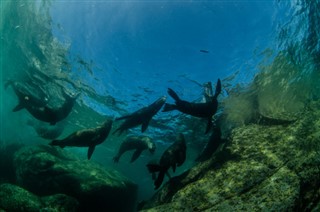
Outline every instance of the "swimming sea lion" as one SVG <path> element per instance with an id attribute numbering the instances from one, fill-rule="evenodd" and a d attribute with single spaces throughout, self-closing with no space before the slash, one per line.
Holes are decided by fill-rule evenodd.
<path id="1" fill-rule="evenodd" d="M 181 112 L 197 117 L 203 118 L 207 118 L 208 120 L 206 131 L 205 133 L 208 133 L 212 125 L 212 116 L 216 113 L 218 106 L 217 96 L 221 93 L 221 83 L 220 79 L 218 79 L 214 96 L 211 97 L 208 102 L 202 103 L 193 103 L 182 100 L 179 97 L 171 88 L 168 88 L 168 94 L 175 100 L 175 104 L 170 104 L 166 103 L 163 109 L 163 113 L 164 112 L 175 110 L 179 110 Z"/>
<path id="2" fill-rule="evenodd" d="M 152 173 L 159 172 L 158 176 L 154 183 L 155 187 L 155 189 L 159 188 L 163 181 L 165 175 L 170 167 L 172 167 L 173 172 L 175 172 L 176 166 L 181 166 L 184 162 L 186 158 L 186 144 L 184 136 L 181 132 L 177 137 L 176 142 L 170 146 L 166 150 L 162 155 L 160 161 L 159 165 L 157 164 L 148 164 L 147 167 L 150 173 Z"/>
<path id="3" fill-rule="evenodd" d="M 136 111 L 129 115 L 118 118 L 115 120 L 120 120 L 125 119 L 125 121 L 121 124 L 119 128 L 114 131 L 113 134 L 117 133 L 118 131 L 120 135 L 121 134 L 126 130 L 137 126 L 141 124 L 141 132 L 144 132 L 147 128 L 149 123 L 152 118 L 161 108 L 165 102 L 167 97 L 163 96 L 150 105 L 146 107 L 142 108 L 137 111 Z"/>
<path id="4" fill-rule="evenodd" d="M 64 92 L 63 93 L 65 100 L 63 104 L 59 107 L 53 108 L 52 107 L 47 105 L 43 107 L 39 107 L 31 105 L 29 105 L 25 107 L 30 114 L 37 119 L 41 121 L 48 122 L 52 125 L 56 124 L 56 122 L 58 122 L 64 119 L 68 116 L 72 109 L 75 103 L 77 98 L 79 95 L 79 93 L 74 96 L 70 96 Z"/>
<path id="5" fill-rule="evenodd" d="M 13 110 L 13 112 L 15 112 L 31 106 L 42 107 L 44 107 L 48 102 L 48 98 L 47 96 L 41 89 L 37 88 L 37 89 L 32 86 L 27 82 L 20 82 L 11 80 L 7 80 L 5 84 L 5 90 L 10 85 L 13 89 L 18 98 L 18 104 Z"/>
<path id="6" fill-rule="evenodd" d="M 225 141 L 226 140 L 222 139 L 221 130 L 219 126 L 214 126 L 213 129 L 212 134 L 211 134 L 208 142 L 200 154 L 196 159 L 195 161 L 200 162 L 202 162 L 209 159 L 216 151 L 221 144 L 225 142 Z"/>
<path id="7" fill-rule="evenodd" d="M 156 148 L 155 144 L 150 137 L 146 136 L 129 136 L 131 137 L 127 137 L 122 143 L 118 151 L 117 155 L 113 158 L 114 162 L 119 162 L 119 160 L 123 153 L 127 152 L 125 151 L 135 150 L 131 158 L 131 163 L 133 162 L 141 155 L 142 151 L 146 150 L 147 148 L 152 154 L 154 153 Z"/>
<path id="8" fill-rule="evenodd" d="M 101 144 L 108 136 L 112 126 L 112 120 L 106 120 L 102 125 L 97 127 L 98 128 L 80 130 L 73 133 L 64 139 L 60 140 L 54 140 L 49 144 L 55 146 L 60 146 L 62 149 L 66 146 L 85 147 L 89 147 L 87 155 L 89 161 L 94 151 L 96 145 Z"/>
<path id="9" fill-rule="evenodd" d="M 26 109 L 32 116 L 41 121 L 48 122 L 52 125 L 64 119 L 68 116 L 72 109 L 79 94 L 72 96 L 68 95 L 65 91 L 62 90 L 63 95 L 65 102 L 59 107 L 53 107 L 48 105 L 48 97 L 45 93 L 41 88 L 36 89 L 34 86 L 30 86 L 28 82 L 20 83 L 22 82 L 15 82 L 11 80 L 8 80 L 5 85 L 6 89 L 10 84 L 13 88 L 13 89 L 19 100 L 18 104 L 13 110 L 14 112 L 18 111 L 22 109 Z"/>
<path id="10" fill-rule="evenodd" d="M 56 138 L 60 136 L 64 129 L 64 124 L 60 124 L 60 121 L 58 124 L 54 125 L 49 125 L 45 124 L 42 122 L 34 120 L 28 120 L 27 123 L 27 125 L 32 126 L 35 130 L 37 134 L 41 137 L 45 139 L 49 139 L 51 140 Z"/>

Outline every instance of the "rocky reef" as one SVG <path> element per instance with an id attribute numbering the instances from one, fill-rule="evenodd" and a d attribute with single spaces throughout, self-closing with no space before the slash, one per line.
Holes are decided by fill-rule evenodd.
<path id="1" fill-rule="evenodd" d="M 82 160 L 62 149 L 45 145 L 23 147 L 13 154 L 13 168 L 15 171 L 15 183 L 11 183 L 14 180 L 8 180 L 9 183 L 2 183 L 0 186 L 0 209 L 8 211 L 37 211 L 41 210 L 50 211 L 132 211 L 136 200 L 137 190 L 137 185 L 130 181 L 115 170 L 107 170 L 102 166 L 86 160 Z"/>
<path id="2" fill-rule="evenodd" d="M 239 211 L 243 210 L 250 211 L 318 211 L 320 207 L 320 183 L 319 179 L 320 173 L 320 102 L 312 102 L 300 114 L 296 114 L 299 118 L 290 124 L 286 125 L 269 125 L 249 124 L 233 129 L 229 139 L 223 149 L 208 160 L 197 165 L 181 175 L 173 178 L 164 185 L 153 197 L 140 208 L 143 211 Z"/>

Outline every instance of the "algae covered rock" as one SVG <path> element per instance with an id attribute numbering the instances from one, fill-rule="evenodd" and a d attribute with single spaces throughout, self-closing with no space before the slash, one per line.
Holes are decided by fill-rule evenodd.
<path id="1" fill-rule="evenodd" d="M 49 211 L 53 212 L 55 211 L 64 212 L 68 212 L 77 211 L 79 204 L 77 200 L 73 198 L 63 194 L 58 194 L 50 196 L 39 197 L 32 193 L 18 186 L 11 184 L 5 184 L 0 184 L 0 208 L 6 211 L 20 211 L 32 212 L 35 211 Z"/>
<path id="2" fill-rule="evenodd" d="M 41 197 L 41 199 L 43 206 L 43 210 L 46 211 L 50 211 L 55 212 L 53 211 L 66 212 L 73 212 L 77 211 L 79 207 L 79 203 L 75 198 L 68 196 L 64 194 L 56 194 L 49 196 Z"/>
<path id="3" fill-rule="evenodd" d="M 165 211 L 169 210 L 180 211 L 273 211 L 315 211 L 319 207 L 320 185 L 319 181 L 320 171 L 320 153 L 319 137 L 320 129 L 319 125 L 320 115 L 320 103 L 314 103 L 301 115 L 300 119 L 289 125 L 265 125 L 251 124 L 236 128 L 232 132 L 224 150 L 205 162 L 199 164 L 183 174 L 172 179 L 157 192 L 154 197 L 143 206 L 143 211 Z"/>
<path id="4" fill-rule="evenodd" d="M 38 210 L 42 207 L 40 199 L 35 195 L 29 192 L 18 186 L 17 186 L 10 184 L 1 184 L 0 187 L 0 208 L 6 211 L 24 211 L 33 212 L 40 211 Z"/>
<path id="5" fill-rule="evenodd" d="M 79 209 L 85 211 L 92 211 L 96 210 L 105 211 L 127 211 L 132 209 L 136 198 L 137 186 L 119 173 L 113 170 L 108 171 L 104 168 L 87 160 L 81 160 L 61 149 L 43 145 L 23 148 L 15 154 L 14 161 L 17 180 L 17 184 L 38 195 L 51 195 L 61 193 L 76 198 L 80 204 Z"/>

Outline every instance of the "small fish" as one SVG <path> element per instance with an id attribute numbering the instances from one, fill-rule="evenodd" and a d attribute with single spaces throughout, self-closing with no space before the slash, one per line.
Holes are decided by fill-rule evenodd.
<path id="1" fill-rule="evenodd" d="M 201 49 L 200 52 L 205 53 L 209 53 L 209 51 L 207 50 Z"/>

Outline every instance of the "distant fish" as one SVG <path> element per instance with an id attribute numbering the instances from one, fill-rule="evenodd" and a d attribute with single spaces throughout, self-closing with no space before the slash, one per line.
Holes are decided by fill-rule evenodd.
<path id="1" fill-rule="evenodd" d="M 133 112 L 132 114 L 121 117 L 116 119 L 116 120 L 120 120 L 125 119 L 125 121 L 121 124 L 119 128 L 114 131 L 113 134 L 117 133 L 121 134 L 126 130 L 137 126 L 141 124 L 141 132 L 144 132 L 147 128 L 151 119 L 161 108 L 164 104 L 166 100 L 166 96 L 163 96 L 150 105 L 146 107 L 142 108 L 137 111 Z"/>
<path id="2" fill-rule="evenodd" d="M 201 49 L 200 52 L 205 53 L 209 53 L 209 51 L 207 50 Z"/>
<path id="3" fill-rule="evenodd" d="M 149 163 L 147 167 L 150 173 L 155 174 L 153 173 L 159 172 L 158 176 L 154 183 L 155 187 L 155 189 L 159 188 L 163 181 L 165 175 L 171 166 L 174 173 L 176 169 L 176 166 L 181 166 L 184 162 L 186 158 L 186 144 L 184 136 L 181 132 L 177 137 L 175 143 L 168 147 L 162 155 L 159 164 L 155 164 Z"/>
<path id="4" fill-rule="evenodd" d="M 168 90 L 168 94 L 175 100 L 175 104 L 170 104 L 166 103 L 163 109 L 163 113 L 164 112 L 175 110 L 179 110 L 179 111 L 192 116 L 203 118 L 207 118 L 208 121 L 207 126 L 205 133 L 208 133 L 212 125 L 212 116 L 216 113 L 218 106 L 217 96 L 221 93 L 221 83 L 220 79 L 218 79 L 214 96 L 210 97 L 209 101 L 208 101 L 204 103 L 193 103 L 182 100 L 179 97 L 173 90 L 169 88 Z"/>
<path id="5" fill-rule="evenodd" d="M 55 140 L 51 141 L 50 145 L 57 146 L 63 148 L 67 146 L 80 147 L 89 147 L 87 155 L 89 161 L 95 149 L 96 145 L 98 145 L 102 143 L 108 136 L 112 126 L 112 121 L 110 120 L 106 120 L 102 125 L 92 129 L 86 129 L 77 131 L 71 134 L 67 137 L 65 139 L 59 140 Z"/>
<path id="6" fill-rule="evenodd" d="M 129 136 L 123 141 L 118 151 L 117 155 L 113 158 L 114 162 L 119 162 L 119 160 L 123 153 L 124 153 L 131 150 L 135 150 L 131 158 L 131 163 L 135 161 L 141 154 L 144 150 L 149 150 L 152 154 L 154 153 L 156 148 L 155 144 L 150 137 L 146 136 Z"/>

